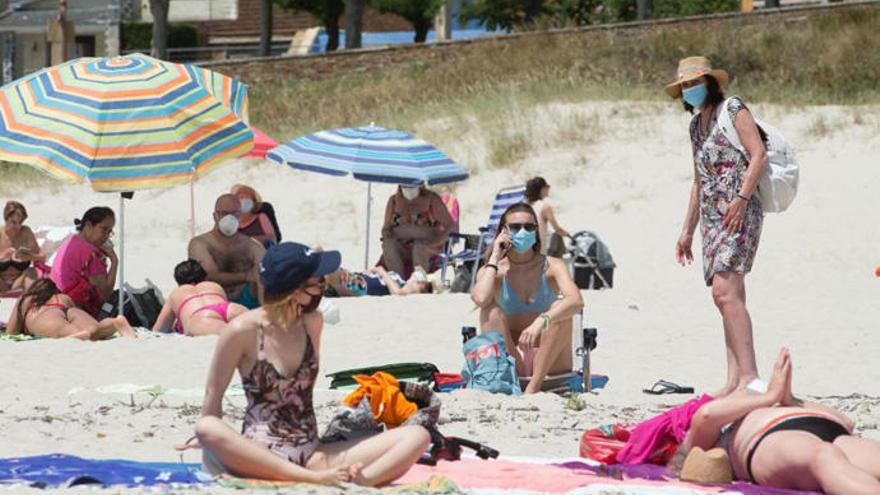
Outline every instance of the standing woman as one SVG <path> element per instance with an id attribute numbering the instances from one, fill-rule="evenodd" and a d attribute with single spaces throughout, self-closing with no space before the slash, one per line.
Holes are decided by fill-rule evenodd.
<path id="1" fill-rule="evenodd" d="M 706 57 L 688 57 L 679 62 L 676 81 L 666 86 L 666 92 L 673 98 L 681 98 L 685 111 L 697 113 L 690 122 L 690 134 L 693 150 L 695 174 L 683 227 L 675 248 L 676 259 L 683 267 L 693 261 L 692 246 L 694 231 L 699 220 L 701 226 L 704 278 L 723 320 L 727 357 L 727 381 L 717 396 L 750 386 L 761 387 L 757 372 L 751 319 L 746 306 L 745 276 L 752 268 L 760 237 L 763 220 L 762 206 L 755 192 L 768 161 L 766 149 L 752 115 L 739 97 L 732 97 L 726 107 L 722 88 L 728 81 L 728 74 L 722 70 L 714 70 Z M 746 153 L 741 153 L 728 141 L 717 122 L 720 111 L 727 111 Z"/>
<path id="2" fill-rule="evenodd" d="M 28 217 L 24 205 L 16 201 L 8 201 L 3 210 L 4 227 L 0 231 L 0 293 L 12 290 L 27 289 L 37 278 L 37 271 L 31 266 L 33 261 L 45 261 L 45 256 L 40 253 L 40 248 L 31 229 L 23 223 Z"/>
<path id="3" fill-rule="evenodd" d="M 569 232 L 562 228 L 555 216 L 554 210 L 547 200 L 550 190 L 550 186 L 543 177 L 538 176 L 527 181 L 525 195 L 526 203 L 533 207 L 536 213 L 539 227 L 539 235 L 541 243 L 541 254 L 546 255 L 551 242 L 548 229 L 548 223 L 553 227 L 554 233 L 563 238 L 570 237 Z"/>
<path id="4" fill-rule="evenodd" d="M 326 286 L 324 277 L 339 268 L 341 258 L 338 251 L 317 251 L 301 244 L 285 242 L 269 248 L 262 260 L 259 271 L 265 293 L 263 306 L 237 317 L 219 337 L 209 371 L 201 418 L 196 425 L 196 434 L 203 449 L 205 470 L 214 474 L 228 472 L 236 476 L 272 480 L 332 484 L 347 481 L 369 486 L 384 485 L 403 475 L 418 460 L 430 441 L 429 433 L 421 426 L 401 426 L 364 439 L 329 443 L 320 442 L 313 401 L 313 390 L 318 374 L 323 317 L 317 309 Z M 236 369 L 240 374 L 247 401 L 241 434 L 222 420 L 222 405 L 224 394 Z"/>
<path id="5" fill-rule="evenodd" d="M 59 248 L 52 266 L 50 277 L 61 292 L 69 296 L 77 306 L 93 316 L 97 316 L 103 303 L 111 299 L 117 275 L 118 259 L 110 240 L 115 224 L 115 214 L 109 207 L 93 207 L 86 211 L 82 218 L 74 221 L 78 234 L 70 237 Z M 109 269 L 106 263 L 109 259 Z"/>

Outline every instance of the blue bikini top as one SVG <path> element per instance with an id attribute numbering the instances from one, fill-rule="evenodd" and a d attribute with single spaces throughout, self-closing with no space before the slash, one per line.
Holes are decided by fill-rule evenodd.
<path id="1" fill-rule="evenodd" d="M 558 294 L 551 289 L 547 280 L 546 271 L 548 264 L 545 258 L 541 276 L 541 283 L 538 292 L 530 303 L 523 302 L 512 289 L 509 284 L 506 273 L 503 278 L 501 290 L 497 303 L 500 309 L 507 315 L 512 315 L 526 313 L 542 313 L 548 310 L 552 304 L 558 299 Z"/>

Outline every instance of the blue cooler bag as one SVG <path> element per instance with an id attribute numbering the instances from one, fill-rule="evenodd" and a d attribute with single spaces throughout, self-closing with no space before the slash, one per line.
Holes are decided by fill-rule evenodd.
<path id="1" fill-rule="evenodd" d="M 465 363 L 461 374 L 466 383 L 465 388 L 488 391 L 494 393 L 502 393 L 512 395 L 521 395 L 522 391 L 515 368 L 515 360 L 506 350 L 503 335 L 498 332 L 487 332 L 476 336 L 468 340 L 463 346 L 463 351 Z"/>

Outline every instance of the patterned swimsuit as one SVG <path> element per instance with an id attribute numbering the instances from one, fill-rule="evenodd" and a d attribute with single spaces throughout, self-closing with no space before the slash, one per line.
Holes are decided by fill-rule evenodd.
<path id="1" fill-rule="evenodd" d="M 246 437 L 265 444 L 273 453 L 303 467 L 319 445 L 315 413 L 312 401 L 314 384 L 318 374 L 318 360 L 313 348 L 310 337 L 306 334 L 306 346 L 300 367 L 288 378 L 281 375 L 274 366 L 263 357 L 263 326 L 259 330 L 259 345 L 258 360 L 249 374 L 241 380 L 248 402 L 241 433 Z"/>
<path id="2" fill-rule="evenodd" d="M 693 147 L 695 167 L 700 178 L 699 199 L 703 255 L 704 278 L 707 286 L 711 286 L 714 274 L 721 272 L 747 273 L 751 270 L 757 250 L 763 223 L 763 210 L 757 195 L 753 194 L 747 206 L 742 225 L 737 232 L 730 234 L 722 227 L 722 221 L 729 204 L 735 199 L 744 182 L 749 159 L 736 149 L 727 139 L 719 126 L 712 123 L 707 136 L 701 136 L 699 125 L 700 115 L 696 114 L 690 125 L 690 135 Z M 739 98 L 733 97 L 728 106 L 729 117 L 733 123 L 738 112 L 747 108 Z"/>

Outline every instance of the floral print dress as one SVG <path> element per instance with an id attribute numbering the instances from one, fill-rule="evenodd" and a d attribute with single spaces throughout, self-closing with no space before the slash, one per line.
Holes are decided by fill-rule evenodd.
<path id="1" fill-rule="evenodd" d="M 273 364 L 262 357 L 263 345 L 263 331 L 262 326 L 259 330 L 259 348 L 258 359 L 248 376 L 242 378 L 242 383 L 247 399 L 247 406 L 244 418 L 242 432 L 244 436 L 264 444 L 274 453 L 303 467 L 319 445 L 316 418 L 312 400 L 314 384 L 318 375 L 318 360 L 309 336 L 306 336 L 306 346 L 300 367 L 288 378 L 279 373 Z"/>
<path id="2" fill-rule="evenodd" d="M 704 278 L 707 286 L 711 286 L 714 274 L 721 272 L 747 273 L 751 270 L 757 250 L 763 223 L 763 209 L 757 195 L 753 194 L 747 206 L 743 221 L 739 230 L 730 235 L 721 225 L 728 206 L 736 197 L 744 182 L 749 159 L 731 144 L 715 121 L 710 124 L 708 136 L 702 136 L 699 125 L 700 115 L 696 114 L 690 123 L 690 130 L 696 172 L 699 176 L 699 199 L 703 257 Z M 739 111 L 746 109 L 745 104 L 737 97 L 733 97 L 726 108 L 733 123 Z"/>

